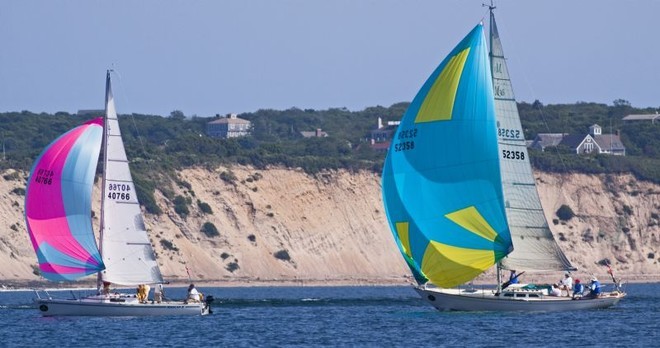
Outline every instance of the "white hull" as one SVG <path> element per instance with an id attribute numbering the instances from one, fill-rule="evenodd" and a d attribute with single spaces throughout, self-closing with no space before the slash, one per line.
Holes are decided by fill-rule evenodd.
<path id="1" fill-rule="evenodd" d="M 449 289 L 417 287 L 415 289 L 423 299 L 440 311 L 541 311 L 546 312 L 606 308 L 614 305 L 627 294 L 619 292 L 604 293 L 600 298 L 583 298 L 574 300 L 569 297 L 559 297 L 549 296 L 537 291 L 518 291 L 504 292 L 496 296 L 494 291 L 484 290 Z"/>
<path id="2" fill-rule="evenodd" d="M 36 303 L 43 316 L 167 316 L 172 315 L 177 316 L 186 315 L 190 316 L 199 315 L 206 315 L 210 313 L 210 308 L 204 303 L 190 303 L 186 304 L 180 301 L 176 302 L 149 303 L 140 303 L 135 299 L 126 298 L 117 299 L 119 298 L 112 299 L 101 296 L 92 296 L 79 299 L 64 299 L 40 298 L 35 300 Z"/>

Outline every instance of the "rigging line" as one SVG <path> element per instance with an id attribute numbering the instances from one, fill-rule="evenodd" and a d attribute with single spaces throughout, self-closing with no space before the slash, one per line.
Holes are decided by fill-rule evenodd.
<path id="1" fill-rule="evenodd" d="M 122 84 L 122 79 L 118 69 L 114 68 L 114 63 L 112 71 L 117 77 L 117 81 L 120 86 L 120 92 L 121 90 L 123 100 L 125 100 L 125 105 L 128 107 L 130 103 L 128 96 L 125 91 Z M 137 138 L 140 144 L 140 147 L 143 153 L 146 153 L 145 145 L 144 144 L 143 139 L 137 127 L 135 120 L 134 113 L 129 114 L 133 127 L 137 135 Z"/>
<path id="2" fill-rule="evenodd" d="M 490 18 L 490 12 L 496 8 L 496 7 L 493 0 L 490 0 L 490 4 L 482 3 L 482 7 L 486 7 L 487 9 L 484 11 L 485 13 L 482 18 L 481 24 L 482 23 L 484 23 L 486 17 Z"/>

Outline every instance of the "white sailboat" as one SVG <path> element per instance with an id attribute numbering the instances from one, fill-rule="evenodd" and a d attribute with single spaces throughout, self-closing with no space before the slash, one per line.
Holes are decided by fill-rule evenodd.
<path id="1" fill-rule="evenodd" d="M 210 313 L 209 303 L 202 298 L 183 301 L 147 301 L 138 298 L 137 294 L 111 293 L 105 286 L 137 287 L 141 285 L 164 284 L 163 279 L 147 234 L 121 135 L 111 87 L 110 70 L 106 77 L 106 103 L 105 116 L 87 122 L 62 135 L 45 149 L 35 163 L 31 172 L 26 193 L 26 221 L 31 240 L 38 258 L 41 274 L 47 279 L 54 281 L 71 281 L 97 272 L 98 294 L 82 298 L 60 299 L 39 296 L 36 301 L 43 316 L 147 316 L 170 315 L 204 315 Z M 102 198 L 100 220 L 100 240 L 98 249 L 91 222 L 91 195 L 100 148 L 103 152 Z"/>
<path id="2" fill-rule="evenodd" d="M 575 270 L 554 239 L 543 212 L 532 171 L 511 82 L 493 12 L 494 7 L 490 5 L 490 53 L 486 47 L 483 24 L 477 25 L 454 49 L 427 80 L 407 110 L 395 135 L 383 171 L 383 198 L 390 226 L 402 254 L 419 285 L 415 289 L 421 297 L 439 310 L 494 311 L 559 311 L 610 307 L 626 295 L 616 283 L 616 290 L 586 297 L 551 296 L 547 288 L 536 286 L 513 286 L 501 288 L 500 269 L 547 272 Z M 497 287 L 493 289 L 455 288 L 470 281 L 493 266 L 497 267 Z"/>

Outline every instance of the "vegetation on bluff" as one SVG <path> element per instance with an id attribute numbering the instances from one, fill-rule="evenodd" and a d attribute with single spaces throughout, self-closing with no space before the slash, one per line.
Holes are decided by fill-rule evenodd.
<path id="1" fill-rule="evenodd" d="M 177 169 L 192 166 L 205 166 L 212 168 L 220 164 L 249 164 L 261 169 L 269 165 L 282 165 L 303 170 L 311 174 L 328 169 L 370 170 L 380 173 L 385 153 L 374 151 L 369 145 L 369 132 L 376 127 L 378 116 L 385 121 L 400 120 L 409 103 L 398 103 L 388 107 L 377 106 L 358 111 L 350 111 L 344 108 L 321 110 L 291 108 L 287 110 L 260 110 L 238 116 L 252 122 L 252 134 L 247 138 L 219 139 L 206 136 L 206 124 L 214 119 L 194 116 L 188 118 L 180 111 L 174 111 L 167 117 L 152 115 L 121 115 L 121 126 L 140 200 L 151 213 L 160 214 L 152 194 L 157 186 L 169 200 L 175 199 L 175 194 L 169 183 L 179 181 L 175 174 Z M 595 123 L 601 125 L 606 133 L 620 131 L 622 140 L 627 149 L 627 157 L 599 155 L 577 156 L 560 147 L 542 152 L 530 151 L 533 166 L 547 171 L 560 172 L 612 173 L 630 172 L 643 179 L 660 183 L 660 124 L 647 122 L 623 124 L 622 117 L 629 114 L 655 113 L 655 109 L 634 108 L 624 100 L 616 100 L 613 105 L 580 102 L 575 104 L 545 105 L 538 101 L 531 103 L 520 103 L 519 108 L 526 138 L 531 140 L 539 133 L 587 133 L 588 127 Z M 23 112 L 0 113 L 0 130 L 4 147 L 4 160 L 0 162 L 0 169 L 10 168 L 28 170 L 39 153 L 47 144 L 67 130 L 92 118 L 60 112 L 54 114 Z M 319 128 L 328 133 L 328 138 L 304 138 L 300 131 L 312 131 Z M 185 216 L 187 205 L 180 202 L 178 213 Z M 226 181 L 231 181 L 230 171 L 221 178 Z"/>

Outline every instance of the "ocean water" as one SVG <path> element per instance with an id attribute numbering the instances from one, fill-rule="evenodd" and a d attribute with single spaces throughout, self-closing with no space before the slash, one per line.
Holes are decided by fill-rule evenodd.
<path id="1" fill-rule="evenodd" d="M 410 287 L 278 287 L 200 288 L 204 293 L 215 296 L 214 314 L 203 317 L 159 317 L 145 318 L 75 317 L 43 318 L 32 302 L 33 291 L 0 292 L 0 347 L 234 347 L 253 346 L 278 347 L 359 346 L 394 347 L 398 346 L 449 347 L 547 347 L 585 346 L 660 347 L 660 284 L 629 284 L 624 287 L 628 294 L 617 306 L 608 309 L 559 313 L 440 312 L 423 302 Z M 169 297 L 182 297 L 185 289 L 166 289 Z"/>

